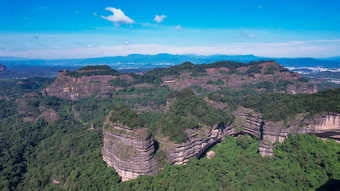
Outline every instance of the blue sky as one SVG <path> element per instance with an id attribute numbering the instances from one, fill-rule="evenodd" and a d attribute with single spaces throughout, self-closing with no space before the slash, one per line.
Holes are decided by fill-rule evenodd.
<path id="1" fill-rule="evenodd" d="M 0 0 L 0 56 L 11 56 L 33 58 L 80 58 L 125 55 L 134 53 L 151 54 L 163 53 L 180 54 L 199 54 L 203 55 L 216 54 L 253 54 L 258 56 L 277 57 L 327 57 L 340 56 L 340 1 L 320 0 L 298 1 L 284 0 L 219 0 L 201 1 L 169 0 L 147 1 L 117 0 L 98 0 L 94 1 L 82 0 L 32 0 L 28 1 L 18 0 Z"/>

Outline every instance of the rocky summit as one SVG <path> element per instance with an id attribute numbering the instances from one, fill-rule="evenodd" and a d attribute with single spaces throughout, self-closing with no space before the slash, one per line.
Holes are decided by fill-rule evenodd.
<path id="1" fill-rule="evenodd" d="M 167 68 L 158 68 L 151 70 L 143 75 L 133 74 L 126 74 L 120 73 L 112 69 L 108 66 L 89 66 L 81 68 L 77 71 L 61 71 L 53 83 L 42 91 L 43 95 L 55 96 L 61 98 L 74 100 L 78 100 L 89 96 L 97 92 L 99 97 L 106 98 L 110 97 L 110 93 L 126 87 L 142 87 L 152 86 L 155 84 L 165 86 L 174 90 L 180 90 L 190 87 L 199 87 L 209 92 L 214 92 L 226 89 L 237 90 L 246 88 L 250 88 L 259 93 L 270 91 L 292 94 L 303 93 L 316 93 L 316 87 L 310 84 L 299 74 L 291 72 L 279 64 L 274 61 L 265 61 L 244 63 L 227 61 L 222 61 L 209 64 L 194 65 L 188 62 Z"/>

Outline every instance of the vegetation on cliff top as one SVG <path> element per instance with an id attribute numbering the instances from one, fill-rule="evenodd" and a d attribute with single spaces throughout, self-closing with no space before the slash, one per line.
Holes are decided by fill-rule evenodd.
<path id="1" fill-rule="evenodd" d="M 236 68 L 241 67 L 245 67 L 252 66 L 249 70 L 248 74 L 249 73 L 261 73 L 260 69 L 263 67 L 257 65 L 267 62 L 271 62 L 274 60 L 271 60 L 267 61 L 261 61 L 245 63 L 241 62 L 229 61 L 220 61 L 208 64 L 198 64 L 196 65 L 190 62 L 186 62 L 182 64 L 173 66 L 166 68 L 156 68 L 149 71 L 144 75 L 149 76 L 154 76 L 160 78 L 168 75 L 172 75 L 177 76 L 183 71 L 190 71 L 192 76 L 196 76 L 199 74 L 205 74 L 208 72 L 204 69 L 211 68 L 216 68 L 225 67 L 230 69 L 230 73 L 234 73 L 236 72 Z"/>
<path id="2" fill-rule="evenodd" d="M 186 141 L 188 137 L 184 130 L 191 128 L 198 128 L 211 127 L 216 124 L 224 124 L 226 125 L 231 123 L 233 118 L 230 113 L 226 110 L 217 109 L 210 106 L 205 103 L 202 98 L 197 96 L 189 89 L 184 89 L 178 92 L 178 91 L 171 93 L 168 97 L 171 101 L 169 106 L 169 111 L 164 114 L 160 121 L 158 125 L 161 129 L 161 132 L 166 136 L 168 136 L 170 141 L 174 141 L 177 143 L 182 143 Z"/>
<path id="3" fill-rule="evenodd" d="M 326 190 L 336 190 L 340 183 L 340 168 L 338 160 L 340 156 L 340 145 L 333 140 L 322 141 L 313 135 L 299 135 L 287 138 L 283 144 L 278 143 L 274 150 L 275 158 L 263 157 L 258 153 L 259 142 L 248 137 L 242 137 L 236 138 L 228 137 L 221 143 L 212 148 L 216 155 L 210 160 L 205 157 L 201 159 L 191 158 L 188 164 L 179 166 L 165 166 L 164 171 L 155 176 L 139 176 L 137 179 L 121 183 L 116 185 L 115 190 L 217 190 L 314 190 L 320 188 L 326 188 Z"/>
<path id="4" fill-rule="evenodd" d="M 233 119 L 229 111 L 212 108 L 201 99 L 208 93 L 203 91 L 202 97 L 197 96 L 189 89 L 174 93 L 167 87 L 157 86 L 150 88 L 137 88 L 128 86 L 120 90 L 110 93 L 110 99 L 97 99 L 96 94 L 78 101 L 65 100 L 54 97 L 38 97 L 33 105 L 40 108 L 52 108 L 61 115 L 61 119 L 54 122 L 48 123 L 42 119 L 26 123 L 22 122 L 23 115 L 18 113 L 15 99 L 28 92 L 38 91 L 51 80 L 38 78 L 24 80 L 0 81 L 1 96 L 10 96 L 10 101 L 6 101 L 6 97 L 0 101 L 0 190 L 145 190 L 285 190 L 306 190 L 315 189 L 332 180 L 340 180 L 339 158 L 340 146 L 332 140 L 322 141 L 313 136 L 303 135 L 288 138 L 283 144 L 278 144 L 274 150 L 276 158 L 262 158 L 257 152 L 259 142 L 242 136 L 238 139 L 229 138 L 212 149 L 217 153 L 213 159 L 191 159 L 187 166 L 166 166 L 163 172 L 154 177 L 142 176 L 135 180 L 122 183 L 113 168 L 107 168 L 101 156 L 102 138 L 101 127 L 112 106 L 115 111 L 113 115 L 113 121 L 122 123 L 132 128 L 147 127 L 154 132 L 158 130 L 174 142 L 181 143 L 187 140 L 185 131 L 190 128 L 204 128 L 220 123 L 229 124 Z M 340 89 L 325 91 L 313 95 L 303 94 L 292 95 L 269 93 L 254 95 L 256 92 L 245 86 L 243 90 L 238 92 L 223 88 L 219 93 L 225 95 L 209 94 L 209 99 L 225 103 L 233 110 L 240 105 L 253 108 L 258 112 L 262 112 L 267 120 L 283 120 L 293 118 L 296 114 L 306 112 L 313 114 L 323 112 L 340 112 Z M 192 70 L 192 75 L 205 74 L 208 67 L 229 67 L 231 73 L 238 73 L 236 66 L 244 66 L 244 63 L 228 62 L 217 62 L 213 64 L 199 66 L 188 63 L 167 69 L 155 69 L 144 75 L 131 74 L 134 79 L 133 83 L 153 83 L 158 84 L 162 82 L 161 75 L 177 75 L 179 71 Z M 108 66 L 86 67 L 76 75 L 111 70 Z M 251 68 L 243 73 L 255 74 L 263 69 L 256 63 L 248 63 Z M 172 101 L 166 114 L 161 111 L 165 104 L 167 95 Z M 146 108 L 140 116 L 130 108 L 140 108 Z M 269 74 L 278 70 L 269 67 L 265 72 Z M 124 85 L 125 81 L 116 81 Z M 221 83 L 216 80 L 211 83 Z M 94 129 L 90 128 L 94 123 Z"/>
<path id="5" fill-rule="evenodd" d="M 117 104 L 113 106 L 111 114 L 109 117 L 109 118 L 112 123 L 116 123 L 121 124 L 125 126 L 129 127 L 132 129 L 142 128 L 143 126 L 143 122 L 141 118 L 139 117 L 137 113 L 129 108 L 124 104 Z"/>
<path id="6" fill-rule="evenodd" d="M 54 109 L 61 115 L 61 119 L 54 122 L 48 123 L 42 119 L 26 123 L 22 122 L 22 115 L 17 112 L 17 104 L 13 99 L 19 97 L 24 93 L 39 89 L 49 81 L 44 79 L 27 79 L 23 85 L 16 80 L 8 84 L 2 80 L 4 95 L 13 96 L 10 101 L 0 100 L 0 190 L 126 190 L 188 190 L 192 189 L 199 190 L 306 190 L 316 189 L 327 182 L 340 180 L 339 171 L 339 145 L 332 140 L 322 141 L 313 136 L 305 135 L 290 138 L 276 147 L 274 158 L 262 158 L 257 152 L 259 142 L 246 138 L 233 139 L 229 138 L 212 149 L 217 153 L 212 160 L 202 159 L 191 159 L 188 165 L 182 166 L 166 166 L 163 172 L 154 177 L 142 176 L 135 180 L 121 183 L 120 178 L 113 168 L 107 168 L 101 156 L 102 140 L 102 132 L 100 128 L 113 105 L 119 103 L 126 103 L 129 107 L 164 106 L 167 95 L 172 91 L 165 87 L 159 87 L 155 89 L 137 88 L 126 88 L 112 93 L 111 99 L 97 99 L 96 94 L 78 101 L 65 100 L 54 97 L 39 97 L 35 105 Z M 230 92 L 223 97 L 223 101 L 229 105 L 248 104 L 246 98 L 249 98 L 249 107 L 255 107 L 264 111 L 268 109 L 279 114 L 281 107 L 287 107 L 284 112 L 293 112 L 296 108 L 289 104 L 283 105 L 291 102 L 302 105 L 305 111 L 330 111 L 339 112 L 339 101 L 340 89 L 336 89 L 318 93 L 314 95 L 302 94 L 294 95 L 272 94 L 264 94 L 260 95 L 268 98 L 259 98 L 255 96 L 243 97 L 245 92 Z M 169 113 L 164 115 L 159 110 L 152 112 L 146 112 L 139 116 L 147 127 L 159 127 L 161 119 L 187 124 L 187 120 L 181 119 L 191 119 L 188 128 L 197 127 L 198 121 L 201 126 L 227 119 L 218 117 L 218 111 L 202 102 L 202 99 L 188 90 L 181 92 L 175 92 L 168 97 L 173 99 Z M 185 129 L 174 130 L 175 134 L 185 134 Z M 212 95 L 208 98 L 219 100 Z M 209 121 L 208 113 L 214 121 Z M 172 134 L 171 126 L 167 133 Z M 94 129 L 89 128 L 94 124 Z M 254 102 L 250 104 L 252 97 Z M 167 118 L 167 114 L 173 115 Z M 130 94 L 139 95 L 135 97 Z"/>
<path id="7" fill-rule="evenodd" d="M 121 73 L 117 71 L 106 65 L 94 65 L 92 66 L 86 66 L 79 69 L 77 70 L 79 71 L 71 71 L 67 70 L 66 73 L 67 76 L 76 77 L 78 78 L 83 76 L 100 75 L 109 75 L 116 76 L 120 74 Z"/>
<path id="8" fill-rule="evenodd" d="M 324 112 L 333 113 L 340 113 L 340 88 L 336 89 L 328 90 L 312 94 L 295 94 L 297 95 L 274 93 L 270 93 L 260 94 L 244 97 L 239 100 L 241 105 L 251 108 L 255 109 L 255 111 L 262 113 L 265 120 L 276 122 L 282 120 L 290 120 L 294 118 L 297 114 L 302 113 L 308 113 L 310 117 L 315 114 Z"/>
<path id="9" fill-rule="evenodd" d="M 89 65 L 78 69 L 78 71 L 84 71 L 97 70 L 101 70 L 108 71 L 112 69 L 110 66 L 106 65 Z"/>

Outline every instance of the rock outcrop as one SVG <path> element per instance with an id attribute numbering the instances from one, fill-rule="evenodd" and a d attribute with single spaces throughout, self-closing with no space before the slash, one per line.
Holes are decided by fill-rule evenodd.
<path id="1" fill-rule="evenodd" d="M 117 76 L 109 75 L 95 75 L 75 77 L 67 75 L 67 71 L 63 71 L 58 74 L 58 76 L 51 85 L 43 90 L 42 93 L 44 95 L 54 96 L 65 99 L 78 100 L 89 96 L 97 92 L 102 96 L 105 96 L 105 94 L 110 92 L 115 89 L 110 83 L 109 81 L 117 78 Z"/>
<path id="2" fill-rule="evenodd" d="M 210 147 L 224 139 L 227 135 L 232 134 L 233 130 L 231 126 L 219 125 L 215 125 L 209 130 L 205 130 L 198 128 L 192 129 L 188 129 L 186 132 L 188 136 L 188 140 L 184 143 L 180 144 L 176 144 L 167 140 L 166 138 L 161 138 L 157 140 L 159 143 L 159 148 L 167 153 L 166 161 L 173 165 L 179 165 L 184 164 L 188 162 L 189 158 L 194 157 L 194 156 L 198 158 L 207 151 Z"/>
<path id="3" fill-rule="evenodd" d="M 77 71 L 73 72 L 67 71 L 63 71 L 59 73 L 57 79 L 48 87 L 42 91 L 43 95 L 48 95 L 66 99 L 77 100 L 87 97 L 97 92 L 99 97 L 106 97 L 115 90 L 121 89 L 120 84 L 124 87 L 137 87 L 142 86 L 147 87 L 155 84 L 149 79 L 156 79 L 163 82 L 161 84 L 167 86 L 171 89 L 178 90 L 194 86 L 199 87 L 209 92 L 215 92 L 226 88 L 236 90 L 242 89 L 244 87 L 251 87 L 259 93 L 267 91 L 271 91 L 291 94 L 302 93 L 316 93 L 316 86 L 313 86 L 299 74 L 290 72 L 282 66 L 274 61 L 264 61 L 256 63 L 234 63 L 238 66 L 231 66 L 230 63 L 225 66 L 217 63 L 210 64 L 210 67 L 206 66 L 199 70 L 192 64 L 185 63 L 181 65 L 184 69 L 173 69 L 177 72 L 165 72 L 160 79 L 160 76 L 156 75 L 151 71 L 144 80 L 137 78 L 136 79 L 130 75 L 120 73 L 112 69 L 108 66 L 88 66 L 81 68 Z M 110 80 L 119 79 L 114 83 Z"/>
<path id="4" fill-rule="evenodd" d="M 241 134 L 249 135 L 257 139 L 261 140 L 259 147 L 259 153 L 263 156 L 273 156 L 273 149 L 275 141 L 283 142 L 290 134 L 294 136 L 298 133 L 303 134 L 315 134 L 321 138 L 330 138 L 340 140 L 340 114 L 321 114 L 317 115 L 312 118 L 308 118 L 303 114 L 298 115 L 289 125 L 282 121 L 276 122 L 264 121 L 261 114 L 257 113 L 250 109 L 241 107 L 236 110 L 233 114 L 235 118 L 234 123 L 229 125 L 215 125 L 211 128 L 192 128 L 185 131 L 188 135 L 188 139 L 185 143 L 177 144 L 168 140 L 168 138 L 158 134 L 154 135 L 157 142 L 158 148 L 166 153 L 165 161 L 172 165 L 177 165 L 186 164 L 192 156 L 199 158 L 205 154 L 205 152 L 215 144 L 221 141 L 227 136 L 233 136 L 237 137 Z M 108 117 L 103 131 L 104 137 L 103 158 L 109 166 L 114 167 L 123 180 L 135 179 L 140 174 L 152 175 L 157 173 L 158 167 L 155 157 L 155 142 L 146 132 L 146 128 L 134 129 L 128 127 L 110 122 Z M 173 100 L 168 100 L 169 105 Z M 214 106 L 214 103 L 209 103 Z"/>
<path id="5" fill-rule="evenodd" d="M 60 119 L 60 117 L 59 113 L 58 113 L 54 110 L 51 108 L 44 110 L 36 119 L 42 118 L 46 120 L 48 122 L 52 122 Z"/>
<path id="6" fill-rule="evenodd" d="M 262 115 L 253 111 L 252 109 L 241 107 L 239 107 L 234 113 L 235 121 L 233 125 L 234 131 L 233 136 L 236 136 L 240 134 L 246 134 L 258 139 L 262 139 L 262 135 L 263 121 Z"/>
<path id="7" fill-rule="evenodd" d="M 153 175 L 157 173 L 157 162 L 154 157 L 155 151 L 154 145 L 154 141 L 151 136 L 147 133 L 147 129 L 145 128 L 136 129 L 132 130 L 131 128 L 118 124 L 112 123 L 107 119 L 104 126 L 106 126 L 103 131 L 104 139 L 104 145 L 102 149 L 103 160 L 107 163 L 108 166 L 115 168 L 116 172 L 121 176 L 123 181 L 136 178 L 141 174 L 146 175 Z"/>
<path id="8" fill-rule="evenodd" d="M 263 127 L 263 139 L 261 142 L 259 150 L 261 155 L 266 156 L 274 156 L 272 151 L 273 145 L 276 141 L 283 142 L 287 138 L 288 134 L 295 135 L 298 133 L 301 134 L 314 134 L 321 138 L 330 138 L 334 139 L 338 141 L 340 140 L 340 114 L 323 114 L 312 117 L 311 119 L 300 119 L 298 118 L 292 121 L 289 125 L 286 125 L 282 122 L 275 122 L 277 123 L 269 122 L 265 122 L 265 125 Z"/>
<path id="9" fill-rule="evenodd" d="M 335 140 L 340 141 L 340 114 L 322 114 L 316 115 L 311 118 L 307 118 L 302 114 L 299 115 L 293 120 L 288 124 L 286 124 L 282 121 L 276 122 L 272 122 L 263 120 L 262 115 L 253 111 L 253 110 L 247 108 L 239 107 L 234 113 L 235 121 L 233 125 L 233 130 L 227 135 L 233 136 L 237 136 L 240 134 L 246 134 L 258 139 L 261 140 L 259 147 L 259 153 L 263 156 L 273 156 L 273 149 L 275 141 L 283 142 L 288 136 L 289 133 L 294 137 L 297 133 L 302 134 L 314 134 L 321 138 L 330 138 Z"/>
<path id="10" fill-rule="evenodd" d="M 205 68 L 205 73 L 196 74 L 194 71 L 186 70 L 180 72 L 178 76 L 171 75 L 167 75 L 162 78 L 163 82 L 162 84 L 167 86 L 172 89 L 179 90 L 193 86 L 199 86 L 206 91 L 213 92 L 220 90 L 223 88 L 230 88 L 234 90 L 238 90 L 245 86 L 251 86 L 256 89 L 257 92 L 261 93 L 267 89 L 271 89 L 275 92 L 288 93 L 288 94 L 305 93 L 314 93 L 317 91 L 315 86 L 310 85 L 300 74 L 291 72 L 290 71 L 274 61 L 265 61 L 259 64 L 251 65 L 243 64 L 232 70 L 226 67 L 219 67 Z"/>

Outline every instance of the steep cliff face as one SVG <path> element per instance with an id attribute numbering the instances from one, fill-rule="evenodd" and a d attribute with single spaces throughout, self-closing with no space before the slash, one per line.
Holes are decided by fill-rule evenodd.
<path id="1" fill-rule="evenodd" d="M 263 127 L 263 139 L 261 142 L 259 150 L 263 156 L 273 156 L 272 147 L 273 149 L 273 144 L 277 141 L 282 142 L 286 139 L 288 134 L 295 135 L 298 133 L 301 134 L 314 134 L 321 138 L 330 138 L 334 139 L 338 141 L 340 140 L 340 114 L 325 114 L 321 115 L 317 115 L 310 119 L 303 120 L 298 118 L 292 121 L 288 126 L 281 122 L 275 122 L 277 123 L 269 122 L 265 122 L 265 125 Z"/>
<path id="2" fill-rule="evenodd" d="M 91 95 L 96 92 L 103 96 L 107 93 L 115 89 L 115 87 L 111 86 L 109 81 L 117 78 L 117 76 L 107 75 L 95 75 L 76 77 L 69 76 L 66 71 L 58 73 L 58 76 L 53 83 L 42 91 L 43 95 L 55 96 L 61 98 L 67 99 L 76 100 L 87 97 Z"/>
<path id="3" fill-rule="evenodd" d="M 235 136 L 239 134 L 245 134 L 249 135 L 258 139 L 262 139 L 262 135 L 263 121 L 262 115 L 253 111 L 252 109 L 240 107 L 234 113 L 235 121 L 233 125 L 234 131 L 233 136 Z"/>
<path id="4" fill-rule="evenodd" d="M 231 136 L 236 136 L 240 134 L 247 134 L 260 140 L 259 151 L 262 156 L 273 156 L 273 146 L 276 141 L 283 142 L 287 138 L 288 134 L 295 135 L 298 133 L 301 134 L 314 134 L 321 138 L 330 138 L 335 140 L 340 141 L 340 114 L 322 114 L 316 115 L 311 118 L 306 118 L 302 113 L 289 123 L 285 125 L 283 121 L 276 122 L 264 121 L 261 114 L 257 113 L 250 109 L 241 107 L 234 112 L 235 121 L 233 127 L 231 131 L 227 134 Z"/>
<path id="5" fill-rule="evenodd" d="M 163 84 L 172 89 L 179 90 L 192 86 L 198 86 L 210 92 L 214 92 L 227 87 L 235 90 L 239 90 L 244 86 L 250 86 L 255 88 L 258 92 L 262 92 L 266 89 L 273 89 L 274 92 L 279 92 L 291 94 L 302 93 L 316 93 L 316 86 L 311 86 L 308 82 L 304 80 L 300 74 L 290 72 L 282 66 L 274 61 L 268 61 L 260 64 L 248 66 L 240 66 L 231 70 L 230 68 L 224 67 L 205 68 L 205 73 L 198 75 L 189 70 L 181 71 L 178 76 L 171 75 L 167 75 L 162 78 Z"/>
<path id="6" fill-rule="evenodd" d="M 158 139 L 160 149 L 166 152 L 167 156 L 166 161 L 173 165 L 179 165 L 184 164 L 188 162 L 189 158 L 194 157 L 194 156 L 199 157 L 209 148 L 216 143 L 224 139 L 228 134 L 232 134 L 233 128 L 230 126 L 227 127 L 223 125 L 214 125 L 209 131 L 197 128 L 195 129 L 188 129 L 186 132 L 189 138 L 186 142 L 181 144 L 177 144 L 170 142 L 166 139 L 162 138 Z"/>
<path id="7" fill-rule="evenodd" d="M 104 141 L 104 145 L 102 149 L 103 160 L 107 163 L 108 166 L 115 168 L 116 172 L 121 176 L 123 181 L 136 178 L 141 174 L 146 175 L 153 175 L 157 173 L 157 162 L 154 157 L 155 151 L 154 145 L 154 141 L 145 128 L 137 129 L 133 130 L 128 127 L 118 124 L 112 123 L 107 120 L 105 124 L 107 127 L 103 129 Z"/>

